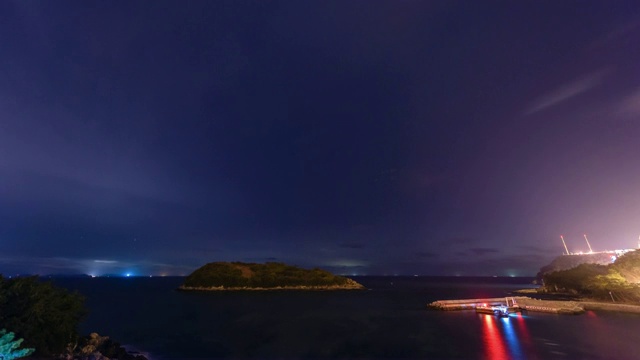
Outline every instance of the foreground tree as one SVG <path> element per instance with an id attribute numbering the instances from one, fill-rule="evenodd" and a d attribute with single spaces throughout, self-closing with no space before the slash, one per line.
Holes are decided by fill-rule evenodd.
<path id="1" fill-rule="evenodd" d="M 17 359 L 31 355 L 35 350 L 32 348 L 18 349 L 23 341 L 23 339 L 14 340 L 15 336 L 14 332 L 7 332 L 6 329 L 0 329 L 0 358 L 4 360 L 10 360 Z"/>
<path id="2" fill-rule="evenodd" d="M 42 356 L 47 356 L 64 353 L 68 344 L 77 342 L 78 336 L 77 326 L 86 313 L 83 303 L 83 297 L 76 293 L 71 293 L 65 289 L 55 287 L 49 282 L 43 282 L 34 277 L 7 279 L 0 276 L 0 323 L 25 339 L 25 346 L 35 349 L 35 355 Z"/>

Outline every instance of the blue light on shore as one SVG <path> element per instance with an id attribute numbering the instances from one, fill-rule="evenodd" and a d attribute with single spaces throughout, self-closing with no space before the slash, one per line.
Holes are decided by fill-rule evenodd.
<path id="1" fill-rule="evenodd" d="M 127 273 L 126 272 L 125 277 L 130 277 L 133 275 L 131 273 Z"/>

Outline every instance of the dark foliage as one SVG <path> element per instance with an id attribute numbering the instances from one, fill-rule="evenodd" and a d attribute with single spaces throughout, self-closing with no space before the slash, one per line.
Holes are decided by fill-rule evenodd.
<path id="1" fill-rule="evenodd" d="M 282 286 L 322 286 L 343 285 L 347 283 L 348 279 L 344 277 L 334 275 L 318 268 L 309 270 L 281 263 L 271 262 L 264 264 L 233 262 L 216 262 L 204 265 L 187 277 L 184 285 L 190 287 L 216 287 L 223 286 L 228 288 L 241 287 L 255 287 L 270 288 Z"/>
<path id="2" fill-rule="evenodd" d="M 79 323 L 86 313 L 83 304 L 84 299 L 78 293 L 71 293 L 64 289 L 53 286 L 51 283 L 39 281 L 37 277 L 30 277 L 9 279 L 3 278 L 0 274 L 0 324 L 25 339 L 24 346 L 37 349 L 35 355 L 42 356 L 65 353 L 67 345 L 76 341 L 78 335 L 77 328 Z"/>
<path id="3" fill-rule="evenodd" d="M 569 270 L 558 271 L 550 273 L 544 275 L 544 283 L 547 288 L 552 288 L 558 291 L 564 291 L 579 294 L 589 294 L 589 280 L 599 275 L 603 275 L 607 274 L 607 266 L 596 264 L 581 264 Z"/>

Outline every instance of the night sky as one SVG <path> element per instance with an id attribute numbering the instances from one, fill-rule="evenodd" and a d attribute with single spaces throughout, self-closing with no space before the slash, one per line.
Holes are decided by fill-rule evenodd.
<path id="1" fill-rule="evenodd" d="M 587 233 L 594 250 L 637 248 L 640 231 L 640 2 L 635 1 L 187 1 L 25 1 L 0 1 L 0 273 L 69 273 L 155 275 L 180 275 L 211 261 L 280 261 L 307 267 L 316 266 L 344 274 L 531 275 L 564 250 L 559 236 L 563 234 L 571 251 L 588 251 L 582 235 Z"/>

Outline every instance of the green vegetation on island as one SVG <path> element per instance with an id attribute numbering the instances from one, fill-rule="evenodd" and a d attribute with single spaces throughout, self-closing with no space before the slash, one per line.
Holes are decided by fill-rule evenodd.
<path id="1" fill-rule="evenodd" d="M 281 289 L 322 290 L 365 289 L 362 285 L 348 278 L 334 275 L 327 271 L 316 268 L 309 270 L 281 263 L 269 262 L 264 264 L 235 262 L 213 262 L 200 267 L 187 277 L 180 289 L 185 290 L 255 290 Z"/>
<path id="2" fill-rule="evenodd" d="M 590 299 L 631 303 L 640 301 L 640 251 L 636 250 L 620 256 L 614 263 L 607 265 L 584 263 L 570 269 L 547 273 L 543 275 L 543 286 L 539 291 L 550 293 L 564 293 Z"/>

